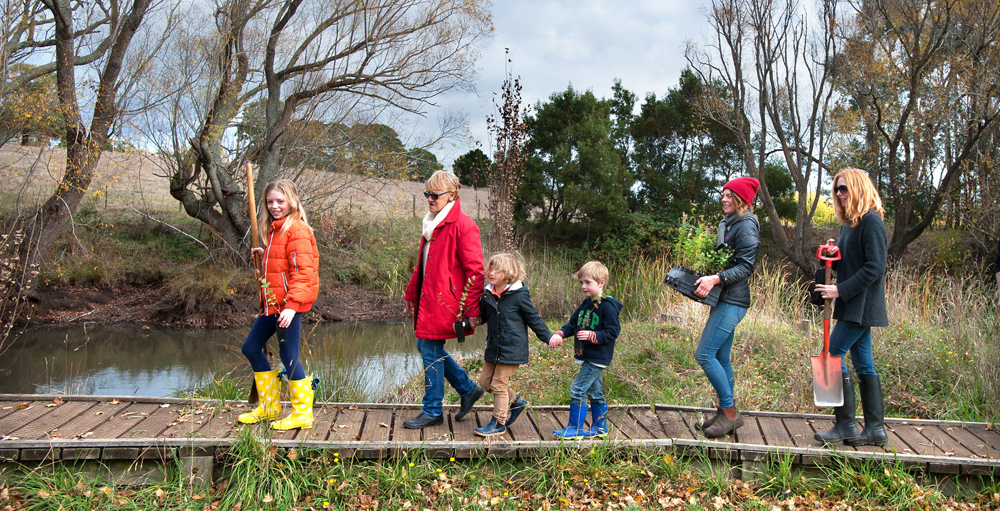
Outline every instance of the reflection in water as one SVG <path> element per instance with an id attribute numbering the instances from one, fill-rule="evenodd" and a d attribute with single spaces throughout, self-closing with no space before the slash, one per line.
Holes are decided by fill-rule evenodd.
<path id="1" fill-rule="evenodd" d="M 249 366 L 240 352 L 240 345 L 250 329 L 207 330 L 151 328 L 135 325 L 80 327 L 32 327 L 14 341 L 0 358 L 0 393 L 26 393 L 143 396 L 159 397 L 204 385 L 215 373 L 232 370 L 249 375 Z M 412 324 L 323 323 L 304 326 L 301 358 L 308 372 L 313 372 L 323 380 L 323 388 L 334 390 L 334 397 L 342 393 L 360 396 L 367 400 L 376 400 L 422 371 L 422 365 L 416 349 Z M 466 357 L 481 357 L 485 331 L 480 330 L 462 346 L 452 340 L 446 345 L 450 351 Z M 277 361 L 277 344 L 273 337 L 268 346 Z"/>

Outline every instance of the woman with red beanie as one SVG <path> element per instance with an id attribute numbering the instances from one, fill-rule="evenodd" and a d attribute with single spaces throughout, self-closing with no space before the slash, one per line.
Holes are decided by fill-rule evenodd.
<path id="1" fill-rule="evenodd" d="M 717 305 L 711 308 L 708 320 L 702 334 L 695 356 L 715 390 L 718 398 L 718 407 L 715 415 L 696 426 L 709 438 L 717 438 L 734 432 L 744 422 L 735 407 L 734 394 L 734 375 L 730 360 L 730 354 L 736 325 L 741 321 L 750 305 L 750 293 L 748 280 L 754 269 L 759 243 L 759 221 L 752 211 L 753 200 L 759 187 L 759 181 L 748 177 L 739 177 L 728 182 L 723 186 L 722 204 L 725 217 L 719 226 L 717 248 L 725 247 L 731 254 L 722 271 L 715 275 L 701 277 L 695 283 L 695 294 L 701 297 L 707 296 L 715 285 L 723 286 Z"/>

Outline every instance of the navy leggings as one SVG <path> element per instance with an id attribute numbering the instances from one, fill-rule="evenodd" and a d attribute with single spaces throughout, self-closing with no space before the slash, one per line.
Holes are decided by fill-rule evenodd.
<path id="1" fill-rule="evenodd" d="M 270 371 L 271 367 L 265 354 L 264 349 L 269 338 L 276 332 L 279 315 L 258 315 L 241 349 L 243 354 L 249 361 L 254 372 L 261 372 Z M 305 373 L 299 361 L 299 352 L 301 333 L 301 314 L 296 313 L 292 321 L 286 329 L 286 338 L 284 342 L 279 342 L 279 356 L 285 367 L 286 376 L 289 381 L 293 381 L 305 379 Z"/>

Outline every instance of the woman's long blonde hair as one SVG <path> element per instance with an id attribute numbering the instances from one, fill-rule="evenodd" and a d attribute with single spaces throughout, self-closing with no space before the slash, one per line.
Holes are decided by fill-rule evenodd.
<path id="1" fill-rule="evenodd" d="M 842 206 L 834 190 L 833 199 L 836 218 L 843 224 L 849 224 L 853 228 L 859 224 L 864 214 L 872 208 L 884 219 L 884 211 L 878 191 L 866 172 L 855 168 L 848 168 L 842 170 L 834 176 L 833 185 L 835 190 L 839 178 L 844 178 L 848 189 L 848 194 L 846 206 Z"/>
<path id="2" fill-rule="evenodd" d="M 296 186 L 293 181 L 286 179 L 281 179 L 270 182 L 266 185 L 263 191 L 258 210 L 265 213 L 258 215 L 258 223 L 259 235 L 266 244 L 271 222 L 275 220 L 266 205 L 267 195 L 272 191 L 277 191 L 285 196 L 291 211 L 286 215 L 287 219 L 282 226 L 278 234 L 284 234 L 294 222 L 299 221 L 312 231 L 308 223 L 306 213 L 300 202 Z"/>

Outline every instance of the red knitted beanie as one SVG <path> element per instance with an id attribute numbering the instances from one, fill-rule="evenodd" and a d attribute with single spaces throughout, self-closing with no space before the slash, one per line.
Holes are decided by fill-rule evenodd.
<path id="1" fill-rule="evenodd" d="M 754 198 L 760 185 L 758 180 L 750 177 L 739 177 L 731 180 L 724 185 L 723 190 L 729 189 L 743 200 L 747 205 L 751 205 Z"/>

